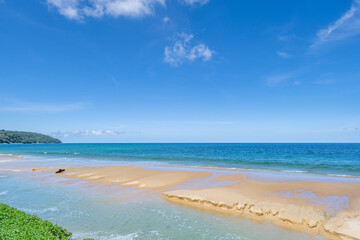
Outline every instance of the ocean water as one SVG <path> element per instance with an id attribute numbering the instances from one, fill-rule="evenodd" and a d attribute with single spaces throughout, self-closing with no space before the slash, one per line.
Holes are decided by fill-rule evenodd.
<path id="1" fill-rule="evenodd" d="M 305 172 L 323 174 L 327 174 L 360 176 L 360 144 L 265 144 L 261 143 L 255 144 L 240 144 L 58 144 L 14 145 L 0 145 L 0 154 L 12 154 L 27 155 L 35 157 L 45 157 L 50 160 L 55 158 L 70 159 L 74 162 L 90 161 L 101 162 L 113 162 L 129 164 L 167 164 L 191 166 L 201 166 L 264 170 Z"/>
<path id="2" fill-rule="evenodd" d="M 329 175 L 345 175 L 360 176 L 360 144 L 61 144 L 57 145 L 47 144 L 35 145 L 0 145 L 0 154 L 12 154 L 25 156 L 22 158 L 0 158 L 0 201 L 29 213 L 50 221 L 64 227 L 73 233 L 73 239 L 93 238 L 103 240 L 193 239 L 288 240 L 318 240 L 322 237 L 292 232 L 264 223 L 255 223 L 246 219 L 207 212 L 176 205 L 162 200 L 159 194 L 150 194 L 146 191 L 129 188 L 106 187 L 79 181 L 70 182 L 60 178 L 55 178 L 48 174 L 17 171 L 18 167 L 39 167 L 43 165 L 56 166 L 81 165 L 139 165 L 154 169 L 165 169 L 186 170 L 181 166 L 220 167 L 242 169 L 254 169 L 262 171 L 249 172 L 248 178 L 268 177 L 281 175 L 285 179 L 297 178 L 313 180 L 315 175 L 327 181 L 336 181 L 340 179 Z M 203 187 L 203 181 L 184 183 L 182 187 Z M 359 178 L 340 178 L 344 181 L 359 182 Z M 223 169 L 210 169 L 215 175 Z M 201 168 L 191 168 L 195 171 L 201 171 Z"/>

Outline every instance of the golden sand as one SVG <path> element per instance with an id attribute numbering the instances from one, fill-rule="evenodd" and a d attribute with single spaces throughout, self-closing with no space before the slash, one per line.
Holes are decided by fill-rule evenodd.
<path id="1" fill-rule="evenodd" d="M 217 180 L 239 180 L 239 182 L 230 186 L 192 190 L 176 190 L 162 193 L 163 198 L 172 202 L 198 208 L 246 217 L 254 220 L 270 222 L 282 227 L 309 232 L 309 233 L 322 235 L 330 239 L 360 239 L 360 183 L 344 183 L 310 182 L 268 183 L 253 182 L 245 180 L 243 175 L 227 175 L 218 177 Z"/>
<path id="2" fill-rule="evenodd" d="M 182 183 L 188 180 L 196 178 L 205 178 L 211 176 L 213 173 L 202 171 L 203 172 L 181 171 L 163 171 L 146 169 L 135 166 L 105 166 L 103 167 L 78 167 L 66 168 L 65 172 L 55 175 L 57 176 L 72 179 L 77 179 L 108 185 L 114 185 L 119 184 L 120 187 L 133 186 L 138 189 L 165 189 Z M 57 168 L 37 168 L 32 171 L 51 172 L 55 172 Z"/>

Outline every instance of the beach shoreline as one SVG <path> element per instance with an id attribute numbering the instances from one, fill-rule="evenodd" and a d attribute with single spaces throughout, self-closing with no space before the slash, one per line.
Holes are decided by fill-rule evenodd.
<path id="1" fill-rule="evenodd" d="M 255 221 L 268 222 L 289 230 L 306 232 L 313 235 L 320 235 L 330 239 L 360 239 L 360 232 L 358 226 L 360 226 L 360 191 L 360 183 L 308 182 L 303 181 L 275 183 L 267 182 L 256 182 L 247 180 L 244 174 L 217 174 L 215 179 L 213 173 L 204 171 L 197 172 L 189 171 L 174 171 L 154 170 L 133 166 L 108 166 L 94 167 L 84 166 L 79 168 L 73 167 L 68 169 L 63 173 L 53 176 L 69 179 L 76 179 L 106 186 L 133 187 L 137 189 L 148 189 L 160 192 L 163 199 L 170 202 L 195 208 L 239 216 L 248 218 Z M 201 179 L 209 179 L 206 187 L 191 189 L 182 189 L 180 185 L 190 181 L 196 181 Z M 46 168 L 33 169 L 34 172 L 53 173 L 58 167 Z M 222 181 L 226 182 L 222 187 L 211 187 L 214 183 Z M 170 188 L 176 190 L 165 191 Z"/>
<path id="2" fill-rule="evenodd" d="M 311 235 L 320 235 L 330 239 L 360 239 L 360 182 L 358 178 L 335 176 L 329 178 L 325 176 L 316 176 L 316 181 L 310 177 L 307 181 L 300 181 L 306 172 L 296 176 L 277 175 L 275 171 L 267 174 L 262 171 L 229 168 L 176 166 L 129 166 L 114 165 L 106 166 L 56 166 L 23 167 L 22 171 L 35 177 L 41 177 L 63 179 L 70 182 L 75 180 L 105 187 L 116 187 L 120 192 L 124 186 L 140 190 L 149 190 L 168 202 L 203 210 L 242 217 L 258 222 L 267 222 L 288 230 L 307 233 Z M 54 173 L 61 168 L 66 168 L 65 172 L 58 174 Z M 17 158 L 20 156 L 4 155 L 8 158 Z"/>
<path id="3" fill-rule="evenodd" d="M 181 165 L 174 163 L 154 163 L 150 165 L 145 164 L 141 161 L 132 162 L 114 161 L 106 161 L 106 165 L 88 165 L 91 166 L 137 166 L 145 168 L 154 169 L 182 169 L 186 170 L 187 169 L 191 171 L 195 170 L 204 171 L 210 171 L 214 170 L 234 172 L 249 173 L 257 173 L 260 175 L 278 175 L 281 177 L 279 179 L 287 175 L 291 175 L 295 178 L 303 178 L 304 176 L 309 177 L 309 181 L 313 181 L 322 180 L 326 178 L 330 179 L 334 179 L 335 182 L 342 179 L 360 179 L 359 175 L 324 173 L 313 172 L 298 170 L 289 170 L 267 169 L 259 168 L 261 169 L 247 168 L 225 167 L 212 166 L 192 165 Z M 10 158 L 18 159 L 37 158 L 41 159 L 43 156 L 23 154 L 20 155 L 16 154 L 8 154 L 0 153 L 0 158 L 12 159 Z M 21 166 L 18 167 L 28 170 L 33 168 L 33 165 Z M 75 167 L 84 166 L 82 162 L 81 164 L 70 165 L 68 166 Z M 54 166 L 46 165 L 48 167 L 52 167 Z M 21 169 L 16 169 L 19 171 Z"/>

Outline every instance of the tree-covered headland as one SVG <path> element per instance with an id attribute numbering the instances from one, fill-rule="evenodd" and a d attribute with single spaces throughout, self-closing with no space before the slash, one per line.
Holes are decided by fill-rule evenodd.
<path id="1" fill-rule="evenodd" d="M 0 130 L 0 144 L 26 144 L 47 143 L 60 143 L 62 142 L 58 139 L 42 134 L 30 132 L 18 131 L 14 131 Z"/>

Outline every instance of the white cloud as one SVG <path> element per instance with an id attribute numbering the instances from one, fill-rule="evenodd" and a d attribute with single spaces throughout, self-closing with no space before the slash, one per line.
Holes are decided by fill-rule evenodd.
<path id="1" fill-rule="evenodd" d="M 52 113 L 59 112 L 76 111 L 85 108 L 86 105 L 83 103 L 58 104 L 34 103 L 20 101 L 17 101 L 7 106 L 0 106 L 0 111 L 17 112 L 54 112 Z"/>
<path id="2" fill-rule="evenodd" d="M 292 56 L 288 53 L 283 51 L 277 51 L 276 54 L 280 57 L 285 58 L 289 58 Z"/>
<path id="3" fill-rule="evenodd" d="M 214 52 L 208 48 L 209 47 L 202 43 L 195 45 L 191 44 L 194 37 L 192 34 L 181 33 L 177 35 L 177 39 L 172 47 L 166 46 L 165 51 L 164 61 L 172 65 L 177 66 L 188 60 L 189 61 L 193 61 L 197 59 L 202 59 L 203 61 L 207 61 L 211 59 Z"/>
<path id="4" fill-rule="evenodd" d="M 155 5 L 165 5 L 165 0 L 47 0 L 47 2 L 50 7 L 54 7 L 58 10 L 60 14 L 70 19 L 78 20 L 82 20 L 86 17 L 92 17 L 99 18 L 105 16 L 117 17 L 121 16 L 134 17 L 140 17 L 153 14 L 154 12 Z"/>
<path id="5" fill-rule="evenodd" d="M 318 31 L 317 36 L 314 43 L 313 43 L 312 47 L 316 47 L 320 45 L 325 43 L 330 42 L 340 41 L 350 37 L 356 36 L 356 35 L 360 34 L 360 0 L 354 0 L 350 9 L 346 13 L 333 23 L 326 28 Z"/>
<path id="6" fill-rule="evenodd" d="M 194 5 L 196 4 L 203 5 L 209 2 L 209 0 L 183 0 L 184 3 L 188 5 Z"/>
<path id="7" fill-rule="evenodd" d="M 125 133 L 123 132 L 111 130 L 74 130 L 72 131 L 59 131 L 51 133 L 49 134 L 52 136 L 60 138 L 65 138 L 73 136 L 115 136 L 120 135 Z"/>
<path id="8" fill-rule="evenodd" d="M 204 61 L 206 61 L 210 60 L 212 56 L 212 52 L 208 47 L 203 44 L 198 44 L 200 45 L 195 46 L 192 48 L 188 57 L 191 60 L 193 60 L 197 58 L 203 58 Z"/>
<path id="9" fill-rule="evenodd" d="M 170 22 L 170 18 L 168 17 L 164 17 L 163 20 L 164 23 L 166 23 Z"/>

